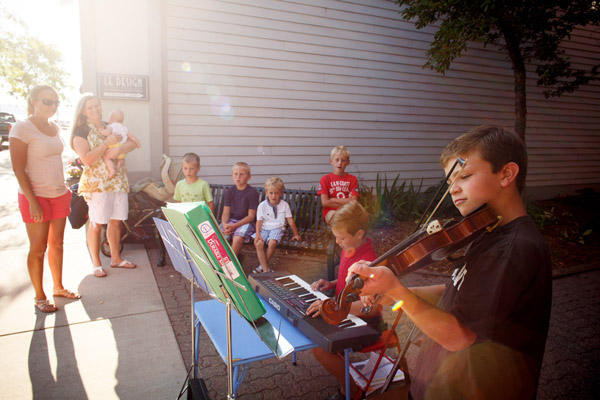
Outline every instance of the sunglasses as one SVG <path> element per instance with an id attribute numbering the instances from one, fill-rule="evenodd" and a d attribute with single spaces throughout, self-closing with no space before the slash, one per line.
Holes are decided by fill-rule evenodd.
<path id="1" fill-rule="evenodd" d="M 44 105 L 48 106 L 55 105 L 57 108 L 60 104 L 60 101 L 56 101 L 48 99 L 37 99 L 40 100 Z"/>

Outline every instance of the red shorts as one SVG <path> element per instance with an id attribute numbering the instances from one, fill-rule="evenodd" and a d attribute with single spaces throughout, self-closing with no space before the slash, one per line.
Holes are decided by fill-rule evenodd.
<path id="1" fill-rule="evenodd" d="M 42 197 L 38 196 L 37 199 L 43 211 L 44 218 L 42 222 L 46 222 L 53 219 L 66 218 L 70 213 L 71 191 L 67 191 L 65 194 L 58 197 L 52 198 Z M 26 223 L 36 223 L 30 216 L 30 205 L 26 196 L 22 193 L 18 193 L 18 202 L 23 221 Z"/>

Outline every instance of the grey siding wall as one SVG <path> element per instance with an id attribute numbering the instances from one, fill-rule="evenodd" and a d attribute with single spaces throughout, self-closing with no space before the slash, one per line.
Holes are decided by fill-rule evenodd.
<path id="1" fill-rule="evenodd" d="M 201 177 L 215 183 L 229 183 L 232 163 L 246 160 L 252 167 L 252 184 L 261 185 L 268 176 L 278 175 L 291 187 L 309 188 L 318 184 L 320 176 L 331 171 L 328 161 L 330 148 L 344 143 L 353 153 L 348 171 L 371 184 L 378 172 L 405 180 L 414 179 L 428 185 L 438 184 L 443 175 L 438 163 L 439 153 L 452 138 L 476 125 L 493 124 L 514 126 L 513 74 L 509 62 L 501 52 L 475 45 L 443 76 L 421 67 L 425 62 L 424 53 L 432 39 L 432 30 L 416 31 L 413 24 L 402 21 L 393 2 L 378 0 L 335 1 L 331 0 L 242 0 L 220 1 L 198 0 L 167 0 L 164 7 L 166 26 L 166 101 L 167 153 L 176 158 L 192 150 L 202 157 Z M 528 181 L 529 187 L 600 183 L 600 86 L 594 85 L 557 99 L 545 99 L 531 74 L 528 91 L 528 144 L 530 155 L 530 170 Z M 574 35 L 567 48 L 579 64 L 598 64 L 597 34 L 583 29 Z"/>

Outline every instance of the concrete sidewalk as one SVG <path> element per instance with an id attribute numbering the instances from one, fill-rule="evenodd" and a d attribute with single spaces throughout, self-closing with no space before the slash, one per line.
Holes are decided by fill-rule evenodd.
<path id="1" fill-rule="evenodd" d="M 85 242 L 85 230 L 72 230 L 67 222 L 64 252 L 64 287 L 82 293 L 82 299 L 78 301 L 56 298 L 59 312 L 46 314 L 36 310 L 33 305 L 34 294 L 28 275 L 26 263 L 28 244 L 23 223 L 19 221 L 18 211 L 3 209 L 0 217 L 1 233 L 0 238 L 18 246 L 2 245 L 0 252 L 2 278 L 0 287 L 0 398 L 5 399 L 157 399 L 176 398 L 186 377 L 186 372 L 176 340 L 143 245 L 126 244 L 123 257 L 137 264 L 138 268 L 131 270 L 109 268 L 109 259 L 103 258 L 103 264 L 109 276 L 99 279 L 90 274 L 92 266 Z M 52 280 L 46 263 L 44 274 L 44 287 L 49 298 L 52 294 Z"/>

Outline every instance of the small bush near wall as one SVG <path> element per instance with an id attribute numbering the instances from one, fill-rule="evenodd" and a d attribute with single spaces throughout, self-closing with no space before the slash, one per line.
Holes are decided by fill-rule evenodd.
<path id="1" fill-rule="evenodd" d="M 371 224 L 374 226 L 382 226 L 389 225 L 397 221 L 412 220 L 418 219 L 424 209 L 423 202 L 427 200 L 426 192 L 421 192 L 423 180 L 416 186 L 412 181 L 399 183 L 399 174 L 389 183 L 387 176 L 381 177 L 378 173 L 374 187 L 370 187 L 365 185 L 361 185 L 359 201 L 364 208 L 368 211 L 371 216 Z"/>

